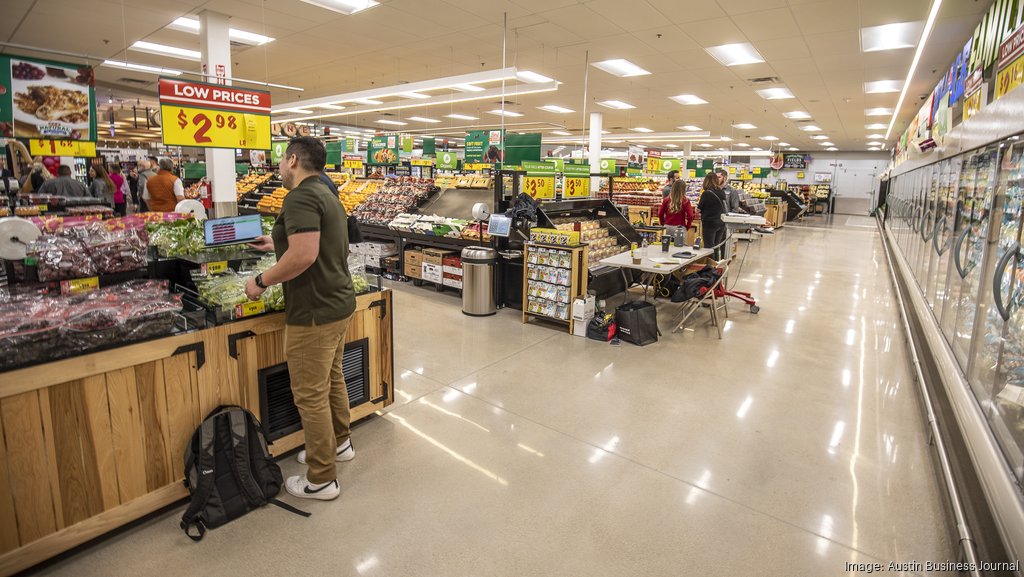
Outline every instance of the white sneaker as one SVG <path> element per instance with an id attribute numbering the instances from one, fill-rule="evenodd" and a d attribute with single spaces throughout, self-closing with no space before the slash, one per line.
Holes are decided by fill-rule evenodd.
<path id="1" fill-rule="evenodd" d="M 303 498 L 323 500 L 332 500 L 336 498 L 340 495 L 340 486 L 337 479 L 331 481 L 323 484 L 313 484 L 308 481 L 305 475 L 288 477 L 285 484 L 288 493 L 296 497 Z"/>
<path id="2" fill-rule="evenodd" d="M 337 446 L 335 462 L 346 462 L 355 458 L 355 452 L 350 437 L 343 445 Z M 307 451 L 304 449 L 298 453 L 297 458 L 298 462 L 302 464 L 306 464 Z"/>

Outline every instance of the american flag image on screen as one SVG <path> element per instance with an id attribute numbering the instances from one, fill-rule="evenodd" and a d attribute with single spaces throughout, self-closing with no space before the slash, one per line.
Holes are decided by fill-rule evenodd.
<path id="1" fill-rule="evenodd" d="M 232 241 L 236 239 L 236 229 L 234 223 L 218 223 L 212 225 L 212 238 L 213 244 L 218 244 Z"/>
<path id="2" fill-rule="evenodd" d="M 213 246 L 244 243 L 255 239 L 262 234 L 261 216 L 257 215 L 241 215 L 243 216 L 230 217 L 219 219 L 211 219 L 204 222 L 206 246 Z"/>

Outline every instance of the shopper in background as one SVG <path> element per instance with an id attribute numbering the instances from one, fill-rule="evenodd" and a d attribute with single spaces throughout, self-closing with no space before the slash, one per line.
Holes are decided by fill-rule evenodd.
<path id="1" fill-rule="evenodd" d="M 125 216 L 126 212 L 126 200 L 129 195 L 127 182 L 124 177 L 120 163 L 109 163 L 108 175 L 114 186 L 113 201 L 113 207 L 114 211 L 117 216 Z"/>
<path id="2" fill-rule="evenodd" d="M 668 227 L 682 227 L 688 230 L 694 219 L 693 207 L 686 196 L 686 182 L 676 179 L 672 185 L 670 194 L 664 198 L 658 213 L 659 219 L 662 225 Z M 665 234 L 670 234 L 667 230 Z"/>
<path id="3" fill-rule="evenodd" d="M 28 177 L 23 184 L 21 193 L 26 194 L 30 192 L 39 192 L 41 189 L 43 184 L 49 179 L 45 178 L 48 174 L 41 162 L 34 162 Z"/>
<path id="4" fill-rule="evenodd" d="M 667 182 L 663 188 L 662 191 L 663 198 L 668 197 L 672 190 L 672 188 L 675 182 L 679 181 L 679 171 L 675 170 L 670 170 L 667 175 Z"/>
<path id="5" fill-rule="evenodd" d="M 700 212 L 704 243 L 706 248 L 715 248 L 714 260 L 722 260 L 724 251 L 720 244 L 724 243 L 726 229 L 725 224 L 722 220 L 722 215 L 728 212 L 726 196 L 720 185 L 720 176 L 714 172 L 710 172 L 705 177 L 697 208 Z"/>
<path id="6" fill-rule="evenodd" d="M 53 196 L 74 197 L 85 197 L 89 196 L 89 192 L 83 183 L 73 177 L 71 167 L 62 164 L 58 168 L 58 176 L 43 183 L 37 193 Z"/>
<path id="7" fill-rule="evenodd" d="M 150 177 L 146 180 L 143 198 L 146 202 L 149 210 L 160 212 L 173 212 L 178 202 L 184 199 L 184 188 L 181 180 L 172 173 L 174 165 L 171 159 L 165 157 L 158 160 L 159 172 L 155 175 Z"/>
<path id="8" fill-rule="evenodd" d="M 90 186 L 90 192 L 93 197 L 104 199 L 104 205 L 114 208 L 115 196 L 117 189 L 113 180 L 104 167 L 101 162 L 92 166 L 90 171 L 94 177 Z"/>
<path id="9" fill-rule="evenodd" d="M 144 212 L 148 211 L 145 199 L 142 198 L 144 193 L 147 180 L 157 174 L 158 162 L 156 157 L 149 157 L 146 159 L 140 160 L 138 164 L 139 180 L 138 186 L 140 211 Z"/>
<path id="10" fill-rule="evenodd" d="M 327 159 L 324 144 L 311 136 L 291 139 L 279 166 L 284 187 L 289 190 L 270 237 L 262 237 L 251 245 L 262 250 L 275 250 L 278 263 L 246 283 L 246 294 L 250 299 L 257 300 L 269 285 L 284 283 L 286 314 L 285 351 L 295 404 L 299 411 L 305 436 L 306 449 L 298 454 L 298 461 L 309 466 L 306 474 L 287 478 L 286 491 L 297 497 L 327 500 L 336 498 L 340 493 L 335 461 L 350 461 L 355 455 L 350 436 L 350 408 L 342 367 L 346 331 L 355 307 L 355 293 L 347 263 L 348 253 L 347 219 L 337 196 L 319 180 Z"/>
<path id="11" fill-rule="evenodd" d="M 721 187 L 726 194 L 728 212 L 745 212 L 741 206 L 741 192 L 729 185 L 729 173 L 725 168 L 720 168 L 715 171 L 719 177 Z"/>

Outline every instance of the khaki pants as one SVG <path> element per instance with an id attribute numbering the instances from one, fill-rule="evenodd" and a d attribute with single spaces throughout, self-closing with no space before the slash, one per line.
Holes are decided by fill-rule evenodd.
<path id="1" fill-rule="evenodd" d="M 351 317 L 339 321 L 306 327 L 286 324 L 285 349 L 294 402 L 299 412 L 304 430 L 309 482 L 315 484 L 326 483 L 337 478 L 335 466 L 336 448 L 350 437 L 350 407 L 342 369 L 345 334 Z"/>

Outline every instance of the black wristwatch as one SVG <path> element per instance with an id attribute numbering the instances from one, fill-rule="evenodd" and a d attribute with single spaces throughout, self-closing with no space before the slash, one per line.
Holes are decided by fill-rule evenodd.
<path id="1" fill-rule="evenodd" d="M 255 284 L 260 288 L 265 289 L 269 288 L 263 282 L 262 276 L 262 272 L 255 277 Z"/>

